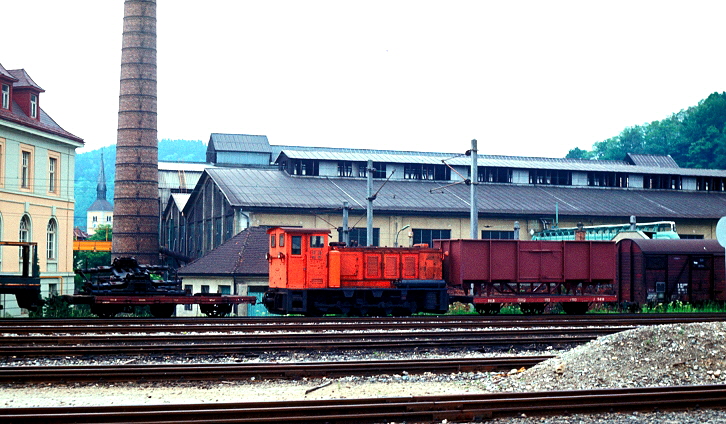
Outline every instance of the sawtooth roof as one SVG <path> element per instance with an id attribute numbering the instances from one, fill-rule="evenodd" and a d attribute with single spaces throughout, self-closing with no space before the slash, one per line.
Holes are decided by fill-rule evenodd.
<path id="1" fill-rule="evenodd" d="M 179 269 L 177 273 L 181 276 L 188 275 L 268 275 L 268 262 L 265 255 L 268 251 L 267 242 L 268 238 L 267 231 L 268 227 L 262 226 L 247 228 L 204 256 Z"/>
<path id="2" fill-rule="evenodd" d="M 726 194 L 668 190 L 622 189 L 590 187 L 500 184 L 478 184 L 477 189 L 479 214 L 553 215 L 557 203 L 560 214 L 575 216 L 636 216 L 646 218 L 719 218 L 726 215 Z M 355 209 L 364 210 L 366 206 L 366 179 L 291 176 L 283 171 L 237 168 L 206 169 L 195 190 L 205 182 L 207 176 L 213 180 L 232 206 L 248 210 L 280 211 L 284 209 L 294 212 L 336 210 L 346 201 Z M 382 189 L 383 180 L 375 180 L 374 193 L 380 189 L 374 203 L 374 211 L 389 213 L 407 213 L 423 215 L 460 214 L 469 214 L 469 187 L 463 184 L 449 185 L 445 182 L 401 180 L 389 180 Z"/>

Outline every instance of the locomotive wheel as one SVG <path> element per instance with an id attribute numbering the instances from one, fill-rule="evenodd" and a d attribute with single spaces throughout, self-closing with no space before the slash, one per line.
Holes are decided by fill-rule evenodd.
<path id="1" fill-rule="evenodd" d="M 168 318 L 172 316 L 175 310 L 176 304 L 151 304 L 150 307 L 150 312 L 154 317 L 159 318 Z"/>
<path id="2" fill-rule="evenodd" d="M 561 303 L 562 308 L 565 313 L 569 315 L 582 315 L 586 313 L 589 308 L 589 304 L 586 302 L 567 302 L 565 303 Z"/>
<path id="3" fill-rule="evenodd" d="M 200 305 L 200 311 L 209 317 L 222 317 L 228 315 L 232 310 L 232 304 L 218 304 L 206 305 L 202 304 L 204 305 Z"/>
<path id="4" fill-rule="evenodd" d="M 501 304 L 497 303 L 490 304 L 476 305 L 475 306 L 476 311 L 481 315 L 494 315 L 499 314 L 501 308 Z"/>
<path id="5" fill-rule="evenodd" d="M 531 303 L 524 303 L 520 304 L 520 309 L 523 315 L 539 315 L 543 314 L 546 306 L 546 303 L 533 302 Z"/>

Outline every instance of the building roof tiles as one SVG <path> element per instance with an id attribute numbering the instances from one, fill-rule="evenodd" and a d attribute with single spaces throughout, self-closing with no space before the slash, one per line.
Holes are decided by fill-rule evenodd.
<path id="1" fill-rule="evenodd" d="M 218 247 L 208 253 L 204 256 L 179 269 L 178 273 L 180 276 L 189 275 L 266 275 L 268 271 L 268 263 L 266 258 L 268 237 L 266 232 L 268 227 L 250 227 L 234 236 Z"/>

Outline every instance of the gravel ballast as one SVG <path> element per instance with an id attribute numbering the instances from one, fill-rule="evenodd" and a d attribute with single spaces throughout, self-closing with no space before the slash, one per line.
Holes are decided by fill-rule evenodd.
<path id="1" fill-rule="evenodd" d="M 553 353 L 556 357 L 523 371 L 516 370 L 506 373 L 474 372 L 470 373 L 407 375 L 351 376 L 331 379 L 331 384 L 305 395 L 306 390 L 325 384 L 329 379 L 272 380 L 268 381 L 221 381 L 210 383 L 165 383 L 77 384 L 5 385 L 0 392 L 0 402 L 5 408 L 20 407 L 229 402 L 428 395 L 512 391 L 534 391 L 709 384 L 726 384 L 726 322 L 712 323 L 678 324 L 643 327 L 606 336 L 568 351 L 547 350 L 527 353 L 536 355 Z M 489 421 L 496 423 L 588 423 L 592 422 L 663 423 L 726 423 L 726 412 L 719 410 L 703 411 L 577 415 L 562 417 L 522 417 Z M 261 362 L 312 361 L 445 357 L 462 356 L 511 356 L 509 352 L 490 354 L 471 351 L 457 352 L 414 352 L 392 353 L 379 352 L 326 354 L 308 353 L 263 355 L 256 358 L 214 358 L 215 362 L 257 361 Z M 129 362 L 129 358 L 88 361 L 73 359 L 25 361 L 21 358 L 8 358 L 3 365 L 69 365 Z M 193 362 L 194 358 L 162 358 L 161 362 Z M 145 358 L 137 358 L 134 363 L 152 362 Z M 201 362 L 213 362 L 208 358 L 197 358 Z"/>

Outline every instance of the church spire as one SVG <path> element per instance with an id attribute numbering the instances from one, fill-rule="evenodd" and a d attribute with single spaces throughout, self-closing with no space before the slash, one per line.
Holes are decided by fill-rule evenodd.
<path id="1" fill-rule="evenodd" d="M 107 191 L 104 164 L 103 155 L 103 151 L 101 151 L 100 169 L 97 182 L 97 200 L 106 200 L 107 195 Z"/>

